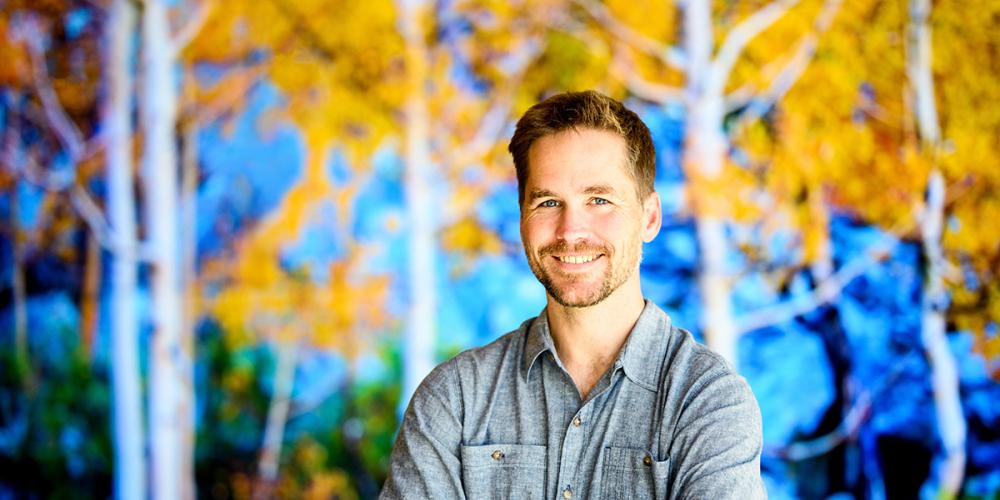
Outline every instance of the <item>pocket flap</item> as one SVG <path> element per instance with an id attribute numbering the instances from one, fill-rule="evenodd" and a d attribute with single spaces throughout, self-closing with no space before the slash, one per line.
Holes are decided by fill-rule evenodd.
<path id="1" fill-rule="evenodd" d="M 546 447 L 542 445 L 500 444 L 487 444 L 472 446 L 461 446 L 461 458 L 463 467 L 545 467 L 546 457 Z"/>
<path id="2" fill-rule="evenodd" d="M 645 468 L 651 468 L 658 470 L 668 467 L 669 459 L 663 460 L 655 460 L 655 457 L 649 452 L 642 449 L 618 447 L 605 447 L 604 465 L 605 467 L 635 470 L 641 470 Z"/>

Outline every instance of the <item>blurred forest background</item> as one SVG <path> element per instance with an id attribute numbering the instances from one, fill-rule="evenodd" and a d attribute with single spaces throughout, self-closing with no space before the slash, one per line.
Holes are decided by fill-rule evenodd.
<path id="1" fill-rule="evenodd" d="M 664 230 L 644 251 L 644 294 L 732 362 L 750 383 L 763 409 L 765 449 L 761 467 L 771 498 L 998 498 L 1000 476 L 1000 1 L 864 0 L 482 0 L 254 0 L 0 0 L 0 498 L 159 498 L 376 497 L 401 413 L 413 388 L 434 364 L 513 329 L 544 307 L 544 291 L 528 270 L 519 241 L 516 181 L 506 148 L 516 118 L 533 103 L 558 91 L 595 88 L 626 102 L 650 125 L 658 151 L 657 188 L 664 202 Z"/>

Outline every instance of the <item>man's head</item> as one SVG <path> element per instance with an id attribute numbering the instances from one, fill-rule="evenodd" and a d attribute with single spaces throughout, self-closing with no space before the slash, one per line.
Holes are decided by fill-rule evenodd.
<path id="1" fill-rule="evenodd" d="M 531 146 L 540 138 L 567 130 L 592 129 L 608 131 L 620 136 L 625 141 L 629 172 L 634 182 L 640 200 L 644 200 L 652 193 L 655 176 L 655 151 L 649 130 L 637 115 L 619 102 L 598 92 L 590 90 L 581 92 L 569 92 L 555 95 L 531 107 L 519 120 L 508 148 L 513 157 L 518 181 L 519 201 L 523 209 L 525 183 L 530 169 L 528 158 Z"/>
<path id="2" fill-rule="evenodd" d="M 653 155 L 649 131 L 636 115 L 618 103 L 593 91 L 553 97 L 532 108 L 519 123 L 511 147 L 518 169 L 521 204 L 521 235 L 530 268 L 555 302 L 566 307 L 588 307 L 598 304 L 619 290 L 640 300 L 638 273 L 642 242 L 652 241 L 660 228 L 660 200 L 652 189 Z M 643 162 L 649 167 L 640 170 L 634 166 Z M 570 107 L 559 110 L 560 103 Z"/>

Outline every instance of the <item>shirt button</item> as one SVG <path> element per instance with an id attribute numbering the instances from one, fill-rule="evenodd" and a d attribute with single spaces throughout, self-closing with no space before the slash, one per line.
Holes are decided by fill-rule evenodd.
<path id="1" fill-rule="evenodd" d="M 504 458 L 504 453 L 500 450 L 495 450 L 492 454 L 491 456 L 493 459 L 498 461 Z"/>
<path id="2" fill-rule="evenodd" d="M 563 496 L 565 499 L 569 499 L 572 498 L 573 494 L 572 491 L 568 488 L 566 488 L 563 492 Z"/>
<path id="3" fill-rule="evenodd" d="M 643 462 L 645 466 L 651 466 L 652 464 L 652 459 L 650 455 L 646 455 L 643 459 Z"/>
<path id="4" fill-rule="evenodd" d="M 582 424 L 582 420 L 578 417 L 576 417 L 572 422 L 575 427 L 580 427 Z"/>

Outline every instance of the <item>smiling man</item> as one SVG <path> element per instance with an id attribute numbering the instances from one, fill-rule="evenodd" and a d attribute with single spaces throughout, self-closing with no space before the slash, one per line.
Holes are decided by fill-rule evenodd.
<path id="1" fill-rule="evenodd" d="M 519 121 L 509 147 L 518 177 L 522 240 L 530 268 L 547 291 L 547 306 L 541 313 L 489 345 L 464 352 L 436 368 L 419 386 L 406 412 L 391 456 L 389 475 L 381 498 L 643 498 L 742 499 L 766 497 L 760 477 L 761 425 L 759 408 L 745 381 L 718 356 L 694 341 L 689 333 L 674 326 L 665 313 L 642 296 L 639 273 L 643 245 L 660 232 L 661 202 L 654 188 L 655 154 L 649 131 L 635 113 L 600 93 L 590 91 L 556 95 L 530 108 Z"/>

